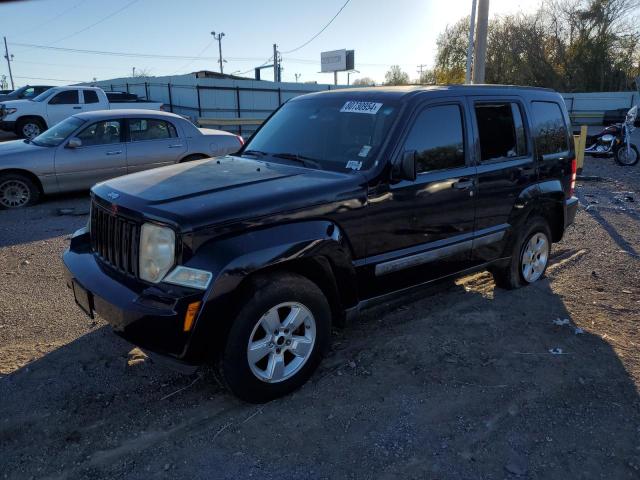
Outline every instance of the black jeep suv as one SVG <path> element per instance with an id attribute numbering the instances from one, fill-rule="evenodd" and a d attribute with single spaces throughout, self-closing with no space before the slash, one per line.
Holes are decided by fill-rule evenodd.
<path id="1" fill-rule="evenodd" d="M 537 281 L 545 272 L 552 242 L 558 242 L 576 214 L 574 148 L 563 98 L 552 90 L 498 86 L 455 86 L 346 89 L 306 95 L 288 101 L 269 118 L 236 155 L 160 168 L 107 181 L 93 187 L 90 223 L 74 235 L 64 257 L 68 283 L 79 306 L 92 317 L 96 311 L 124 337 L 143 348 L 192 366 L 216 359 L 225 382 L 234 394 L 248 401 L 261 402 L 286 394 L 304 383 L 316 369 L 330 341 L 330 329 L 375 302 L 448 276 L 489 268 L 499 286 L 513 289 Z"/>

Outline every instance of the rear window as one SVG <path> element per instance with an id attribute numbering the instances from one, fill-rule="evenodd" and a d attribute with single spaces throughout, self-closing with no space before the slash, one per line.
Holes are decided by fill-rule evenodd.
<path id="1" fill-rule="evenodd" d="M 86 104 L 99 103 L 99 101 L 98 96 L 96 92 L 92 90 L 86 90 L 82 93 L 84 93 L 84 103 Z"/>
<path id="2" fill-rule="evenodd" d="M 536 147 L 539 155 L 543 155 L 559 153 L 568 151 L 568 132 L 562 111 L 559 104 L 552 102 L 535 101 L 531 103 L 533 116 Z"/>

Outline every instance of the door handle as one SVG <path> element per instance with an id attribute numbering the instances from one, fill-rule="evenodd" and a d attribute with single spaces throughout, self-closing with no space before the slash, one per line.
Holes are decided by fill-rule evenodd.
<path id="1" fill-rule="evenodd" d="M 73 109 L 80 109 L 83 107 L 79 106 L 74 106 Z"/>
<path id="2" fill-rule="evenodd" d="M 176 144 L 174 145 L 169 145 L 168 148 L 180 148 L 184 146 L 181 144 Z"/>
<path id="3" fill-rule="evenodd" d="M 462 190 L 467 189 L 473 187 L 474 183 L 474 179 L 469 179 L 463 178 L 452 184 L 453 188 Z"/>
<path id="4" fill-rule="evenodd" d="M 122 153 L 121 149 L 120 151 L 110 151 L 106 152 L 106 155 L 118 155 Z"/>

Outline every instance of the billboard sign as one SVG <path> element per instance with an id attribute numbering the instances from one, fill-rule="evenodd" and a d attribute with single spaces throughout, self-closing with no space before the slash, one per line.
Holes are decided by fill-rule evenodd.
<path id="1" fill-rule="evenodd" d="M 352 50 L 341 49 L 341 50 L 330 51 L 321 53 L 321 72 L 331 72 L 353 70 L 354 68 L 354 51 Z"/>

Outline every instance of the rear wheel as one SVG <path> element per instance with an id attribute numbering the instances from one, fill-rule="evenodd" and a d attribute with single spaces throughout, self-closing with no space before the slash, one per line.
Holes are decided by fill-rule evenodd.
<path id="1" fill-rule="evenodd" d="M 206 158 L 208 158 L 206 155 L 202 154 L 194 154 L 186 157 L 179 161 L 182 163 L 198 160 Z"/>
<path id="2" fill-rule="evenodd" d="M 541 217 L 532 217 L 516 236 L 511 246 L 511 259 L 508 265 L 502 268 L 491 269 L 494 279 L 497 286 L 508 289 L 515 289 L 535 282 L 544 276 L 548 263 L 551 247 L 551 233 L 547 221 Z"/>
<path id="3" fill-rule="evenodd" d="M 328 303 L 320 288 L 305 277 L 292 274 L 273 274 L 253 280 L 242 302 L 243 306 L 232 324 L 219 366 L 223 378 L 231 391 L 241 399 L 254 403 L 262 403 L 290 393 L 305 383 L 316 369 L 329 344 L 331 315 Z"/>
<path id="4" fill-rule="evenodd" d="M 38 200 L 40 196 L 40 192 L 38 188 L 31 179 L 26 176 L 19 174 L 6 174 L 0 176 L 0 209 L 10 209 L 19 208 L 35 204 Z"/>
<path id="5" fill-rule="evenodd" d="M 640 158 L 639 154 L 638 149 L 635 144 L 630 144 L 629 153 L 625 145 L 623 145 L 616 150 L 614 157 L 616 161 L 619 165 L 626 166 L 632 166 L 637 164 Z"/>
<path id="6" fill-rule="evenodd" d="M 30 139 L 34 138 L 39 135 L 46 130 L 44 123 L 40 120 L 36 118 L 28 118 L 19 120 L 16 125 L 16 133 L 19 137 Z"/>

